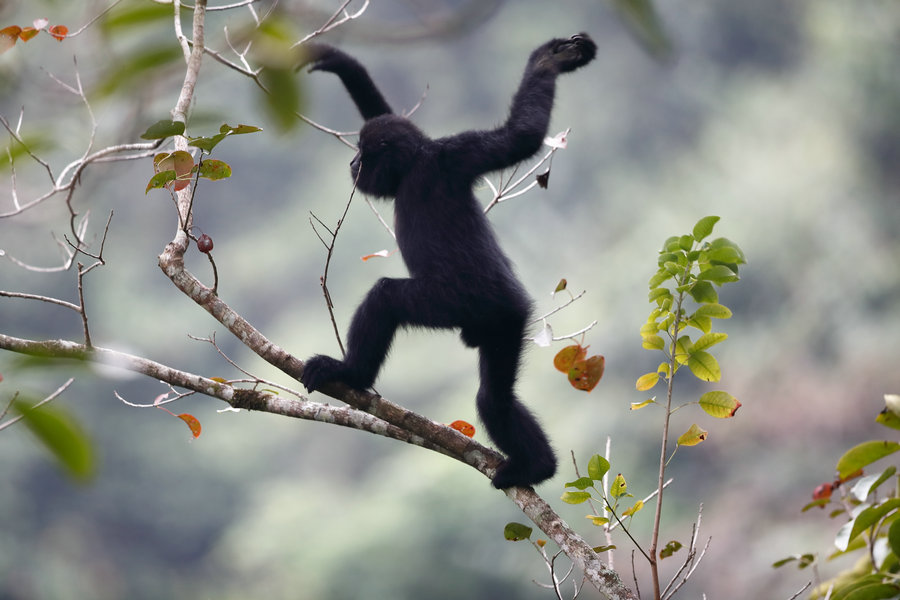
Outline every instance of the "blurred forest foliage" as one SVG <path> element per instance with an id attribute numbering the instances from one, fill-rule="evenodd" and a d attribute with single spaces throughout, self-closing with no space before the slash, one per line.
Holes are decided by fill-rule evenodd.
<path id="1" fill-rule="evenodd" d="M 444 19 L 461 2 L 372 2 L 364 18 L 328 38 L 361 58 L 397 108 L 411 108 L 428 89 L 414 120 L 431 136 L 500 123 L 529 51 L 548 38 L 586 30 L 599 42 L 599 59 L 581 74 L 560 79 L 552 132 L 572 127 L 568 149 L 555 156 L 549 191 L 536 191 L 491 211 L 501 239 L 541 312 L 555 306 L 549 294 L 562 276 L 587 296 L 552 320 L 556 332 L 574 331 L 598 318 L 585 343 L 606 356 L 606 376 L 589 396 L 570 388 L 552 367 L 553 349 L 531 348 L 519 388 L 523 399 L 541 416 L 564 462 L 560 474 L 538 490 L 551 501 L 574 476 L 568 451 L 583 461 L 612 438 L 612 463 L 639 497 L 654 486 L 658 423 L 650 409 L 631 414 L 635 379 L 659 361 L 639 347 L 648 280 L 662 241 L 710 213 L 722 216 L 716 232 L 738 242 L 749 258 L 741 281 L 722 295 L 736 316 L 724 325 L 730 339 L 718 356 L 727 378 L 721 383 L 744 404 L 734 420 L 699 424 L 710 431 L 709 441 L 677 454 L 664 522 L 667 538 L 687 538 L 700 502 L 711 548 L 682 598 L 787 598 L 807 581 L 808 573 L 769 566 L 787 554 L 815 550 L 827 555 L 836 525 L 821 514 L 799 513 L 816 484 L 829 480 L 842 449 L 871 436 L 883 393 L 900 391 L 897 350 L 900 328 L 900 6 L 887 0 L 725 1 L 669 0 L 657 6 L 673 53 L 659 61 L 639 45 L 608 2 L 491 2 L 461 24 Z M 130 409 L 113 396 L 149 403 L 165 386 L 114 371 L 29 363 L 0 353 L 0 402 L 18 390 L 40 399 L 73 375 L 77 383 L 56 403 L 75 414 L 94 441 L 100 464 L 93 482 L 77 486 L 63 475 L 22 427 L 0 434 L 0 599 L 210 598 L 549 598 L 532 580 L 544 576 L 542 562 L 529 548 L 503 541 L 503 525 L 522 516 L 485 478 L 433 453 L 338 428 L 258 414 L 216 413 L 221 404 L 197 397 L 177 406 L 201 419 L 205 433 L 192 443 L 186 427 L 159 411 Z M 235 168 L 230 181 L 199 184 L 195 222 L 215 239 L 221 295 L 274 341 L 301 357 L 337 349 L 318 284 L 326 256 L 308 223 L 311 211 L 328 223 L 338 219 L 351 189 L 348 147 L 304 125 L 282 132 L 266 119 L 249 82 L 211 60 L 205 61 L 191 127 L 210 134 L 223 122 L 260 125 L 266 131 L 226 143 L 216 154 Z M 236 375 L 209 345 L 190 340 L 222 328 L 170 286 L 155 262 L 175 228 L 175 214 L 164 192 L 143 193 L 153 166 L 148 162 L 96 166 L 86 171 L 74 202 L 92 213 L 94 235 L 114 209 L 106 251 L 109 264 L 89 276 L 86 291 L 95 342 L 211 376 Z M 170 21 L 113 32 L 103 26 L 60 44 L 45 35 L 0 56 L 0 113 L 13 122 L 25 105 L 25 130 L 43 136 L 45 157 L 58 169 L 82 153 L 90 133 L 84 107 L 47 75 L 73 82 L 73 55 L 86 88 L 95 90 L 128 54 L 147 47 L 175 48 Z M 387 397 L 442 422 L 475 419 L 476 357 L 451 334 L 413 332 L 400 337 L 377 387 Z M 374 279 L 405 273 L 399 256 L 362 262 L 358 257 L 393 245 L 364 203 L 354 200 L 331 267 L 331 291 L 341 329 Z M 106 97 L 92 96 L 92 109 L 101 123 L 96 146 L 133 140 L 171 107 L 181 79 L 177 66 L 137 77 Z M 34 265 L 51 266 L 60 261 L 52 234 L 68 231 L 68 213 L 59 200 L 17 218 L 0 220 L 0 250 Z M 56 306 L 3 298 L 0 325 L 10 336 L 80 339 L 79 319 Z M 335 78 L 301 73 L 306 115 L 340 130 L 358 128 L 358 116 Z M 107 3 L 0 2 L 0 26 L 45 17 L 76 28 Z M 75 274 L 35 274 L 0 258 L 0 288 L 75 299 Z M 49 185 L 39 165 L 18 162 L 18 195 L 35 198 Z M 300 5 L 331 11 L 335 2 L 283 2 L 302 34 L 320 22 Z M 220 330 L 220 347 L 243 367 L 278 378 Z M 245 15 L 210 17 L 211 37 L 223 52 L 221 26 L 240 27 Z M 561 515 L 596 541 L 581 508 L 562 506 Z M 0 173 L 0 213 L 10 209 L 9 168 Z M 690 401 L 699 388 L 685 377 L 676 391 Z M 208 273 L 207 262 L 193 254 L 193 272 Z M 628 578 L 627 550 L 614 564 Z M 825 564 L 823 576 L 847 566 Z"/>

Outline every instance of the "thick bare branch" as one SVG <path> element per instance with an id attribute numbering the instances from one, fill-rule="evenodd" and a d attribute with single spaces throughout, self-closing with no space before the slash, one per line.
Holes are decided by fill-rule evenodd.
<path id="1" fill-rule="evenodd" d="M 286 398 L 266 391 L 238 388 L 202 376 L 179 370 L 148 359 L 108 349 L 62 340 L 35 341 L 0 334 L 0 349 L 43 358 L 66 359 L 102 364 L 142 374 L 174 386 L 223 400 L 233 407 L 271 413 L 300 419 L 316 421 L 360 430 L 441 452 L 442 449 L 422 438 L 373 416 L 348 407 L 338 407 L 300 399 Z M 57 392 L 50 399 L 57 397 Z"/>

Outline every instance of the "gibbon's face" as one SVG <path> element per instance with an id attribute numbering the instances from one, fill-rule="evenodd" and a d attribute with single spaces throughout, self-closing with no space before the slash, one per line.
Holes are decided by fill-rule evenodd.
<path id="1" fill-rule="evenodd" d="M 368 194 L 383 198 L 396 196 L 401 183 L 413 166 L 416 153 L 426 139 L 422 133 L 406 119 L 392 115 L 382 115 L 366 122 L 360 133 L 358 152 L 350 164 L 351 174 L 359 189 Z"/>

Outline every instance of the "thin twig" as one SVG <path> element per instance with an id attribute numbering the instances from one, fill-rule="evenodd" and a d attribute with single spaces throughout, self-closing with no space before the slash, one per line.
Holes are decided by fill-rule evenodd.
<path id="1" fill-rule="evenodd" d="M 70 378 L 54 392 L 42 400 L 31 407 L 31 410 L 36 409 L 50 402 L 61 395 L 74 381 L 74 378 Z M 24 414 L 9 420 L 4 423 L 0 424 L 0 431 L 14 424 L 24 418 Z M 7 408 L 0 417 L 1 420 L 6 414 L 9 408 L 8 406 Z M 10 404 L 11 407 L 12 402 Z"/>

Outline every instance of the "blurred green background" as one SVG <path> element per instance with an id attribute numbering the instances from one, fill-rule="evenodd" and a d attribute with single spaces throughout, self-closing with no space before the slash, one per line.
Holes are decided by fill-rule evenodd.
<path id="1" fill-rule="evenodd" d="M 635 378 L 657 366 L 660 357 L 641 349 L 638 331 L 649 310 L 645 292 L 661 243 L 710 213 L 723 217 L 715 232 L 740 244 L 750 262 L 721 298 L 736 315 L 721 328 L 731 336 L 717 353 L 725 377 L 719 385 L 744 403 L 736 419 L 721 423 L 692 408 L 675 414 L 678 431 L 695 421 L 711 432 L 705 444 L 680 451 L 672 464 L 663 538 L 687 541 L 700 502 L 711 547 L 681 598 L 788 598 L 812 575 L 769 566 L 780 557 L 811 550 L 827 554 L 838 523 L 800 509 L 848 445 L 885 434 L 872 422 L 885 394 L 900 392 L 900 240 L 900 6 L 891 1 L 668 0 L 657 7 L 673 52 L 661 61 L 642 47 L 612 4 L 596 1 L 482 3 L 469 21 L 450 18 L 467 3 L 385 0 L 373 3 L 364 17 L 329 37 L 367 64 L 396 110 L 410 109 L 428 91 L 413 119 L 432 137 L 501 123 L 529 51 L 547 39 L 587 30 L 599 44 L 598 59 L 587 69 L 560 79 L 551 133 L 572 127 L 568 148 L 555 156 L 550 186 L 493 209 L 491 219 L 541 313 L 556 305 L 550 294 L 561 276 L 586 297 L 551 320 L 557 334 L 598 322 L 585 341 L 607 360 L 606 376 L 590 396 L 572 389 L 552 366 L 554 349 L 530 348 L 518 390 L 542 419 L 562 459 L 561 473 L 538 490 L 552 502 L 574 477 L 569 450 L 583 463 L 612 437 L 611 462 L 639 498 L 654 487 L 660 411 L 630 412 Z M 532 548 L 503 541 L 503 524 L 525 517 L 480 474 L 436 454 L 354 431 L 262 414 L 220 412 L 221 402 L 191 397 L 174 408 L 197 416 L 205 428 L 199 440 L 163 411 L 128 408 L 112 394 L 148 404 L 167 387 L 113 370 L 25 364 L 15 355 L 0 352 L 0 404 L 18 392 L 40 399 L 73 375 L 77 382 L 56 404 L 75 415 L 96 445 L 99 472 L 89 485 L 71 483 L 22 426 L 0 432 L 0 599 L 226 598 L 549 598 L 531 579 L 546 580 L 543 564 Z M 339 218 L 351 188 L 348 147 L 304 125 L 282 133 L 265 116 L 250 82 L 207 57 L 188 133 L 211 134 L 224 122 L 261 125 L 265 132 L 227 140 L 214 153 L 235 169 L 230 181 L 200 183 L 195 224 L 214 238 L 221 296 L 275 342 L 300 356 L 338 352 L 319 286 L 326 253 L 308 224 L 311 211 L 328 224 Z M 87 277 L 85 293 L 95 342 L 208 376 L 239 377 L 209 346 L 187 338 L 215 333 L 223 351 L 249 371 L 291 385 L 232 340 L 222 327 L 178 292 L 157 268 L 157 256 L 175 232 L 175 210 L 164 192 L 143 193 L 153 168 L 150 160 L 90 167 L 73 200 L 79 212 L 92 211 L 90 237 L 99 238 L 110 209 L 115 211 L 105 250 L 108 264 Z M 56 171 L 83 153 L 91 131 L 85 106 L 47 75 L 74 83 L 73 54 L 85 88 L 93 90 L 136 48 L 174 48 L 170 20 L 131 30 L 90 30 L 61 44 L 43 35 L 0 56 L 0 113 L 13 123 L 25 105 L 24 130 L 47 139 L 44 155 Z M 401 334 L 377 386 L 386 397 L 443 422 L 462 419 L 475 423 L 476 357 L 450 332 Z M 394 245 L 358 196 L 341 230 L 329 284 L 342 330 L 364 292 L 377 278 L 405 273 L 399 256 L 362 262 L 359 257 Z M 177 66 L 148 74 L 90 105 L 99 122 L 95 148 L 132 140 L 173 106 L 182 75 Z M 68 211 L 59 197 L 13 219 L 0 219 L 0 250 L 32 265 L 59 265 L 55 235 L 68 232 Z M 81 339 L 79 318 L 58 306 L 0 298 L 0 331 L 20 337 Z M 338 130 L 353 131 L 361 122 L 336 77 L 301 74 L 305 115 Z M 0 3 L 0 27 L 45 17 L 75 29 L 108 4 L 49 1 Z M 75 273 L 28 273 L 0 257 L 0 288 L 76 300 Z M 300 34 L 313 30 L 338 2 L 281 2 Z M 33 199 L 49 188 L 42 167 L 16 162 L 18 198 Z M 208 43 L 227 55 L 221 28 L 246 25 L 247 12 L 210 14 Z M 554 502 L 563 517 L 598 545 L 606 541 L 583 517 L 586 508 Z M 630 545 L 621 537 L 614 565 L 630 581 Z M 678 379 L 677 400 L 688 401 L 710 388 Z M 0 182 L 0 213 L 12 208 L 9 170 Z M 188 268 L 210 281 L 207 261 L 192 251 Z M 635 528 L 646 539 L 649 509 Z M 824 576 L 848 565 L 839 562 L 819 568 Z"/>

